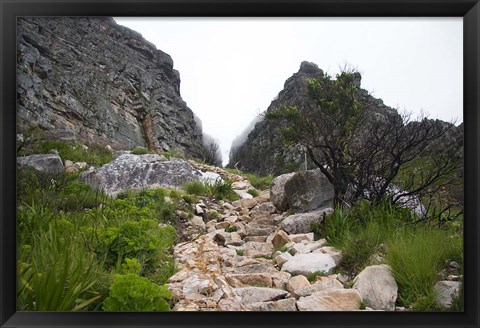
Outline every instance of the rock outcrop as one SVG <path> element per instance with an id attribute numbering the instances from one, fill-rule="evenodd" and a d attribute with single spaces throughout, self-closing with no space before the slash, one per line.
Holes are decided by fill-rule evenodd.
<path id="1" fill-rule="evenodd" d="M 253 172 L 264 175 L 271 173 L 275 175 L 294 171 L 300 169 L 305 170 L 305 161 L 303 149 L 297 147 L 285 147 L 283 143 L 281 134 L 279 132 L 282 126 L 270 123 L 268 120 L 260 120 L 254 127 L 245 140 L 234 141 L 230 154 L 229 166 L 233 166 L 237 162 L 237 167 L 244 171 Z M 286 106 L 296 106 L 299 108 L 307 108 L 312 104 L 306 95 L 307 89 L 307 78 L 322 78 L 324 75 L 323 71 L 314 63 L 304 61 L 301 63 L 299 71 L 291 76 L 284 84 L 284 88 L 271 103 L 267 110 L 267 112 L 279 107 Z M 360 88 L 361 75 L 357 73 L 357 86 L 361 95 L 363 102 L 368 103 L 373 115 L 384 114 L 388 113 L 393 114 L 397 113 L 394 109 L 384 105 L 382 100 L 374 98 L 368 94 L 366 90 Z M 314 164 L 310 163 L 307 168 L 314 168 Z"/>
<path id="2" fill-rule="evenodd" d="M 98 169 L 93 169 L 83 172 L 80 177 L 81 181 L 89 185 L 93 188 L 102 190 L 109 195 L 115 195 L 128 189 L 140 189 L 171 188 L 180 187 L 186 183 L 201 179 L 202 174 L 186 161 L 181 159 L 174 159 L 168 160 L 163 156 L 155 154 L 136 155 L 130 154 L 124 154 L 113 161 L 105 165 Z"/>
<path id="3" fill-rule="evenodd" d="M 190 156 L 199 156 L 203 146 L 201 127 L 195 123 L 194 115 L 180 96 L 180 75 L 173 67 L 173 59 L 146 40 L 138 33 L 115 23 L 112 18 L 102 17 L 20 17 L 17 22 L 17 100 L 17 127 L 20 131 L 36 124 L 55 139 L 80 140 L 87 143 L 104 145 L 108 144 L 117 149 L 130 149 L 136 146 L 144 146 L 153 151 L 179 150 Z"/>

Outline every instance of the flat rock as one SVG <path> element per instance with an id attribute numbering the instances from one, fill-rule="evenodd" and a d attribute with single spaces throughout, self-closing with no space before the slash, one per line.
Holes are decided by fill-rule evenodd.
<path id="1" fill-rule="evenodd" d="M 249 274 L 226 274 L 225 276 L 229 284 L 233 287 L 246 287 L 250 286 L 263 287 L 267 287 L 272 288 L 272 279 L 270 274 L 266 273 L 251 273 Z"/>
<path id="2" fill-rule="evenodd" d="M 300 297 L 296 304 L 299 311 L 355 311 L 359 309 L 362 301 L 362 298 L 357 289 L 338 289 L 336 290 L 327 290 L 316 292 L 309 296 L 304 297 Z"/>
<path id="3" fill-rule="evenodd" d="M 252 303 L 247 305 L 247 309 L 251 311 L 297 311 L 295 298 L 287 298 L 289 299 L 284 299 L 276 301 L 272 301 Z"/>
<path id="4" fill-rule="evenodd" d="M 245 287 L 243 288 L 234 288 L 234 290 L 241 299 L 243 304 L 247 305 L 248 304 L 260 302 L 273 301 L 281 299 L 289 296 L 289 293 L 287 291 L 273 288 L 257 287 Z"/>
<path id="5" fill-rule="evenodd" d="M 336 266 L 335 262 L 331 256 L 327 254 L 317 253 L 310 253 L 306 254 L 298 254 L 294 256 L 282 265 L 281 271 L 286 271 L 294 275 L 300 274 L 306 276 L 307 276 L 315 272 L 331 273 Z"/>

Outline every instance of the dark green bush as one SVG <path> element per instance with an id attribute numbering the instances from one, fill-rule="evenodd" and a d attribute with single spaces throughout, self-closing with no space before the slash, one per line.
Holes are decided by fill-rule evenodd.
<path id="1" fill-rule="evenodd" d="M 160 286 L 151 282 L 147 279 L 131 273 L 123 275 L 115 275 L 113 284 L 110 287 L 110 294 L 104 302 L 102 307 L 106 311 L 169 311 L 170 309 L 167 301 L 172 298 L 167 285 Z"/>

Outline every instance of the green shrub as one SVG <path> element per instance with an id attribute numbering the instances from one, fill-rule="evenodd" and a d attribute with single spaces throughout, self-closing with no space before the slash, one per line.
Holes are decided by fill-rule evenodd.
<path id="1" fill-rule="evenodd" d="M 189 194 L 194 195 L 200 196 L 204 196 L 208 194 L 208 189 L 206 185 L 200 181 L 193 181 L 185 184 L 182 188 L 183 190 Z"/>
<path id="2" fill-rule="evenodd" d="M 68 311 L 81 309 L 97 299 L 97 296 L 83 301 L 80 296 L 91 290 L 98 278 L 97 273 L 98 265 L 93 254 L 87 252 L 84 248 L 82 238 L 77 234 L 61 230 L 51 224 L 48 230 L 32 236 L 31 243 L 28 247 L 21 246 L 19 253 L 17 303 L 18 310 L 41 311 Z"/>
<path id="3" fill-rule="evenodd" d="M 461 238 L 452 238 L 450 232 L 442 230 L 421 226 L 423 227 L 413 227 L 404 229 L 395 234 L 388 243 L 387 262 L 392 268 L 394 276 L 399 288 L 399 299 L 401 303 L 407 305 L 415 302 L 422 297 L 429 297 L 432 293 L 433 287 L 437 280 L 437 275 L 449 260 L 461 257 L 462 242 Z"/>
<path id="4" fill-rule="evenodd" d="M 149 152 L 147 148 L 139 146 L 136 146 L 133 150 L 132 148 L 131 154 L 136 155 L 140 155 L 149 154 Z"/>
<path id="5" fill-rule="evenodd" d="M 166 250 L 173 245 L 175 237 L 175 229 L 171 226 L 159 228 L 157 222 L 151 219 L 142 219 L 138 221 L 127 220 L 119 226 L 110 227 L 98 232 L 99 244 L 96 251 L 107 254 L 107 265 L 114 265 L 125 257 L 132 258 L 137 258 L 142 260 L 143 265 L 151 265 L 157 257 L 162 255 Z"/>
<path id="6" fill-rule="evenodd" d="M 171 297 L 167 285 L 160 286 L 151 282 L 147 279 L 131 273 L 123 275 L 115 275 L 113 284 L 110 287 L 110 294 L 104 302 L 102 307 L 106 311 L 166 311 L 170 310 L 169 306 L 167 302 Z"/>
<path id="7" fill-rule="evenodd" d="M 135 258 L 125 258 L 125 262 L 123 263 L 122 264 L 122 274 L 126 274 L 131 273 L 139 275 L 141 273 L 142 269 L 142 268 L 141 264 L 139 260 Z"/>

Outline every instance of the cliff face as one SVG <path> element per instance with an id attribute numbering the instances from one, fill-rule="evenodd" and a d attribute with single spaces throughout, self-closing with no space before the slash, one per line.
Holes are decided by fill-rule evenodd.
<path id="1" fill-rule="evenodd" d="M 276 175 L 283 173 L 294 171 L 302 167 L 304 160 L 304 153 L 301 149 L 294 147 L 285 147 L 279 131 L 281 127 L 277 126 L 266 120 L 258 122 L 243 143 L 235 142 L 231 149 L 229 166 L 237 165 L 241 170 L 263 174 L 268 174 L 272 173 Z M 307 78 L 320 78 L 324 76 L 323 72 L 316 64 L 308 62 L 302 62 L 299 71 L 286 80 L 284 88 L 271 103 L 266 112 L 282 106 L 296 106 L 299 108 L 308 108 L 310 102 L 307 96 Z M 373 115 L 397 115 L 396 110 L 384 105 L 382 100 L 374 98 L 369 95 L 367 91 L 360 88 L 361 76 L 357 73 L 357 86 L 362 97 L 363 102 L 368 103 Z M 314 163 L 309 163 L 308 168 L 315 168 Z"/>
<path id="2" fill-rule="evenodd" d="M 19 131 L 35 124 L 50 134 L 59 138 L 80 140 L 101 145 L 108 144 L 117 149 L 130 149 L 137 145 L 146 146 L 151 150 L 164 151 L 175 149 L 183 151 L 189 155 L 198 156 L 202 148 L 202 136 L 201 127 L 196 126 L 192 112 L 180 96 L 180 74 L 174 69 L 172 58 L 144 39 L 136 32 L 116 24 L 112 18 L 92 17 L 81 18 L 57 17 L 18 18 L 17 25 L 17 127 Z"/>

